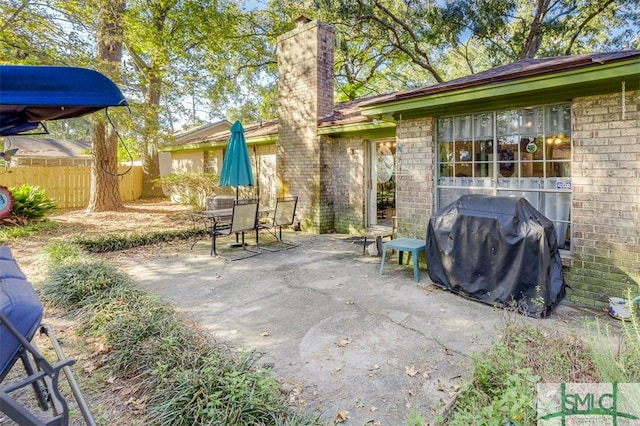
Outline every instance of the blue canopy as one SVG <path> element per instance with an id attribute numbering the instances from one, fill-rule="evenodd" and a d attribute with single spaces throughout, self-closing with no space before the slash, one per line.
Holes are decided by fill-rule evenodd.
<path id="1" fill-rule="evenodd" d="M 224 186 L 230 186 L 236 188 L 240 186 L 254 186 L 254 181 L 251 163 L 248 149 L 244 135 L 244 130 L 240 122 L 236 121 L 231 128 L 231 133 L 223 163 L 222 170 L 220 176 L 219 185 Z"/>
<path id="2" fill-rule="evenodd" d="M 27 132 L 37 128 L 42 121 L 78 117 L 111 106 L 128 106 L 127 102 L 117 86 L 107 77 L 93 70 L 73 67 L 45 66 L 23 66 L 1 65 L 0 70 L 0 136 L 14 135 Z"/>

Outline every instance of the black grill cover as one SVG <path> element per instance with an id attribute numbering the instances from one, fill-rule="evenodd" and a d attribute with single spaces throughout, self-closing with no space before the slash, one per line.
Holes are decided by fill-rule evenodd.
<path id="1" fill-rule="evenodd" d="M 515 304 L 520 312 L 530 316 L 548 316 L 565 295 L 565 285 L 555 231 L 552 222 L 539 212 L 524 198 L 487 196 L 483 195 L 466 195 L 437 212 L 430 220 L 427 232 L 427 256 L 428 272 L 432 281 L 444 288 L 466 297 L 486 303 L 502 306 Z"/>

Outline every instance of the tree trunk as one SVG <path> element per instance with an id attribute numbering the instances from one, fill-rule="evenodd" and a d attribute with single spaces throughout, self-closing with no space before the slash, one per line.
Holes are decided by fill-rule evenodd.
<path id="1" fill-rule="evenodd" d="M 93 160 L 91 178 L 90 200 L 87 208 L 87 212 L 120 210 L 123 206 L 119 190 L 117 152 L 117 134 L 113 128 L 107 126 L 99 117 L 95 115 L 92 126 Z M 126 0 L 104 0 L 99 2 L 99 24 L 97 53 L 99 62 L 105 64 L 111 72 L 119 73 L 121 69 L 122 47 L 122 15 L 126 6 Z"/>
<path id="2" fill-rule="evenodd" d="M 143 156 L 143 172 L 142 198 L 150 198 L 163 197 L 164 195 L 160 186 L 154 184 L 153 180 L 157 179 L 160 175 L 159 167 L 158 146 L 160 101 L 162 89 L 162 84 L 161 79 L 154 75 L 149 78 L 149 88 L 147 92 L 146 101 L 147 107 L 145 119 L 145 128 L 143 134 L 144 143 Z"/>
<path id="3" fill-rule="evenodd" d="M 87 212 L 110 211 L 122 209 L 122 203 L 119 188 L 119 182 L 117 174 L 117 141 L 115 133 L 112 128 L 108 127 L 102 122 L 98 120 L 94 120 L 92 127 L 93 155 L 93 162 L 91 172 L 91 183 L 89 204 L 87 208 Z"/>
<path id="4" fill-rule="evenodd" d="M 528 32 L 526 41 L 520 56 L 520 59 L 530 59 L 534 58 L 539 50 L 543 36 L 540 32 L 541 30 L 541 25 L 548 10 L 548 0 L 536 0 L 536 10 Z"/>

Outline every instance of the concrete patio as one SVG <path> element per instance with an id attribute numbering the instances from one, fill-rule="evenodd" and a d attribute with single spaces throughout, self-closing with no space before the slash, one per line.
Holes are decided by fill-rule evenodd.
<path id="1" fill-rule="evenodd" d="M 397 255 L 388 256 L 383 276 L 379 276 L 380 258 L 362 255 L 362 239 L 336 234 L 317 235 L 287 232 L 284 239 L 295 243 L 297 247 L 277 252 L 262 250 L 259 256 L 234 261 L 209 256 L 210 243 L 203 239 L 190 251 L 191 243 L 181 242 L 157 248 L 132 250 L 111 254 L 110 258 L 137 281 L 142 288 L 163 298 L 187 318 L 199 324 L 216 339 L 246 350 L 264 353 L 259 363 L 272 367 L 293 401 L 322 416 L 326 424 L 332 424 L 338 413 L 349 416 L 344 425 L 399 425 L 416 409 L 426 418 L 433 418 L 435 409 L 450 401 L 472 370 L 471 355 L 487 347 L 498 338 L 505 316 L 515 315 L 523 320 L 553 327 L 581 327 L 583 316 L 597 316 L 614 323 L 605 313 L 561 304 L 549 319 L 537 320 L 499 310 L 441 290 L 430 282 L 424 265 L 420 268 L 421 283 L 415 283 L 411 265 L 397 265 Z M 272 237 L 263 235 L 260 244 L 272 243 Z"/>

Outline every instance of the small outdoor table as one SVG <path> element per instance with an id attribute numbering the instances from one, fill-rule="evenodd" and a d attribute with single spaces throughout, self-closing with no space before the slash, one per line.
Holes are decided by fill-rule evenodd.
<path id="1" fill-rule="evenodd" d="M 216 224 L 222 222 L 228 222 L 231 220 L 233 213 L 233 208 L 224 208 L 222 209 L 207 210 L 192 212 L 186 212 L 185 214 L 191 218 L 193 223 L 193 229 L 197 230 L 201 225 L 207 233 L 210 234 Z M 260 206 L 258 210 L 258 216 L 267 215 L 274 211 L 274 208 L 269 206 Z M 197 236 L 191 246 L 191 250 L 199 240 Z"/>
<path id="2" fill-rule="evenodd" d="M 380 275 L 382 275 L 387 251 L 390 249 L 399 251 L 399 264 L 403 265 L 403 252 L 406 251 L 410 252 L 413 256 L 414 279 L 416 282 L 420 282 L 419 271 L 419 251 L 424 250 L 426 256 L 426 240 L 422 239 L 408 238 L 398 238 L 393 240 L 383 243 L 383 248 L 380 269 Z"/>

